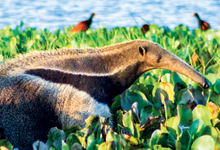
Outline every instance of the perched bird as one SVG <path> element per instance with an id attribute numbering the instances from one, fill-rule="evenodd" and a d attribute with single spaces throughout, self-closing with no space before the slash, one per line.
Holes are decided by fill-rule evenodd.
<path id="1" fill-rule="evenodd" d="M 144 36 L 146 32 L 149 31 L 149 27 L 150 28 L 148 24 L 144 24 L 141 28 L 141 31 Z"/>
<path id="2" fill-rule="evenodd" d="M 207 29 L 211 29 L 210 28 L 209 22 L 208 24 L 206 21 L 201 20 L 198 14 L 196 13 L 195 13 L 191 16 L 195 16 L 198 20 L 198 24 L 200 29 L 204 31 L 209 30 Z"/>
<path id="3" fill-rule="evenodd" d="M 95 13 L 92 13 L 89 19 L 84 21 L 79 22 L 77 25 L 70 30 L 70 33 L 74 33 L 78 32 L 85 31 L 89 28 L 92 22 L 93 17 L 97 16 L 96 15 Z"/>

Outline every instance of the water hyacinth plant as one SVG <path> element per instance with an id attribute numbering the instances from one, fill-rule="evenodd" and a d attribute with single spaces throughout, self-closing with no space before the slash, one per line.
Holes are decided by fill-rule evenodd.
<path id="1" fill-rule="evenodd" d="M 80 48 L 89 47 L 93 48 L 97 47 L 101 47 L 136 39 L 144 39 L 158 43 L 165 48 L 181 58 L 192 66 L 206 77 L 211 85 L 209 89 L 204 90 L 191 80 L 183 75 L 169 71 L 160 69 L 147 72 L 137 79 L 131 87 L 113 99 L 113 103 L 110 107 L 113 115 L 110 121 L 98 116 L 90 116 L 85 122 L 85 127 L 74 126 L 63 129 L 53 128 L 49 131 L 47 143 L 36 141 L 33 145 L 34 149 L 70 150 L 93 149 L 101 150 L 102 149 L 117 149 L 121 150 L 138 149 L 169 150 L 180 149 L 203 149 L 205 150 L 220 149 L 220 116 L 219 112 L 220 100 L 220 79 L 219 75 L 220 69 L 220 64 L 219 60 L 220 52 L 220 31 L 215 31 L 211 29 L 205 32 L 198 30 L 190 31 L 188 27 L 180 25 L 173 30 L 166 27 L 159 27 L 154 24 L 150 25 L 150 30 L 144 36 L 138 27 L 119 27 L 108 29 L 104 27 L 96 30 L 89 29 L 89 31 L 72 34 L 69 33 L 70 27 L 50 32 L 49 29 L 39 30 L 27 27 L 23 30 L 23 22 L 13 30 L 8 26 L 0 30 L 0 45 L 1 63 L 8 60 L 19 54 L 26 53 L 33 50 L 52 50 L 67 47 Z M 14 149 L 9 140 L 0 140 L 1 149 Z"/>

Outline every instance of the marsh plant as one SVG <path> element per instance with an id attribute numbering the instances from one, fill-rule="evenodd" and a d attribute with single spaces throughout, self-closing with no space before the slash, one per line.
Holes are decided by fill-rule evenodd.
<path id="1" fill-rule="evenodd" d="M 69 33 L 71 27 L 66 28 L 52 32 L 48 29 L 40 30 L 27 27 L 23 29 L 23 23 L 13 29 L 8 26 L 0 30 L 0 45 L 1 63 L 17 56 L 18 54 L 27 53 L 34 50 L 41 51 L 60 49 L 66 47 L 70 48 L 101 47 L 114 44 L 137 39 L 145 39 L 159 44 L 179 57 L 192 66 L 209 80 L 210 88 L 205 90 L 200 87 L 190 79 L 180 74 L 166 70 L 158 69 L 147 72 L 137 79 L 134 84 L 120 95 L 115 97 L 110 108 L 114 118 L 110 120 L 97 116 L 90 116 L 85 122 L 85 128 L 74 126 L 63 129 L 53 128 L 49 131 L 47 143 L 37 141 L 32 145 L 36 149 L 59 149 L 68 150 L 72 149 L 76 150 L 83 149 L 120 149 L 150 149 L 159 150 L 184 149 L 188 150 L 193 149 L 220 149 L 220 116 L 219 112 L 220 100 L 220 79 L 219 75 L 220 69 L 220 31 L 216 31 L 211 29 L 205 32 L 198 30 L 190 31 L 188 27 L 181 25 L 172 30 L 167 27 L 159 27 L 154 24 L 150 25 L 150 30 L 144 36 L 138 27 L 119 27 L 108 29 L 104 27 L 96 30 L 89 29 L 85 32 L 81 32 L 73 34 Z M 1 148 L 14 149 L 10 142 L 2 139 L 0 142 Z M 109 121 L 114 123 L 110 126 Z"/>

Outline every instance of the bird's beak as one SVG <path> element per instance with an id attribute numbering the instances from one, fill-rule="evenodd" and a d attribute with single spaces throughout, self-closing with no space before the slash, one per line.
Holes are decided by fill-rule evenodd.
<path id="1" fill-rule="evenodd" d="M 196 15 L 194 14 L 191 16 L 194 17 Z"/>

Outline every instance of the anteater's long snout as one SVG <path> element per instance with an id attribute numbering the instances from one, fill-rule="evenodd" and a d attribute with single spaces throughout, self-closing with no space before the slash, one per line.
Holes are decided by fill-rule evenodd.
<path id="1" fill-rule="evenodd" d="M 208 80 L 201 74 L 185 62 L 181 60 L 181 59 L 176 56 L 175 55 L 174 61 L 175 62 L 171 61 L 173 65 L 169 65 L 173 69 L 170 69 L 176 72 L 180 73 L 186 76 L 195 82 L 200 86 L 205 89 L 209 88 L 210 85 L 209 84 Z"/>
<path id="2" fill-rule="evenodd" d="M 177 72 L 186 76 L 191 79 L 195 82 L 200 86 L 205 89 L 209 88 L 210 85 L 209 84 L 208 80 L 201 74 L 184 61 L 178 57 L 166 50 L 162 48 L 164 50 L 161 50 L 162 57 L 161 58 L 161 63 L 159 63 L 157 64 L 157 68 L 168 69 Z"/>

